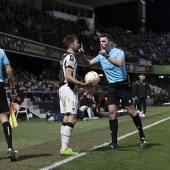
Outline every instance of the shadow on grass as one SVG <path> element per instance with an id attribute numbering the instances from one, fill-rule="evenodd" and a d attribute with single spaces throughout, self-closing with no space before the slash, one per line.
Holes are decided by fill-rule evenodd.
<path id="1" fill-rule="evenodd" d="M 126 145 L 120 146 L 120 148 L 113 149 L 109 149 L 108 146 L 102 147 L 97 149 L 91 150 L 83 150 L 80 152 L 92 152 L 107 151 L 117 151 L 115 152 L 120 151 L 127 151 L 132 150 L 132 148 L 140 150 L 144 150 L 149 149 L 156 146 L 160 146 L 163 144 L 155 143 L 151 143 L 147 144 L 147 145 L 145 149 L 139 149 L 139 144 L 132 145 L 128 145 L 124 146 Z"/>
<path id="2" fill-rule="evenodd" d="M 18 156 L 18 160 L 17 161 L 27 160 L 28 159 L 33 158 L 37 157 L 35 158 L 40 157 L 45 157 L 49 156 L 49 157 L 54 155 L 52 154 L 38 154 L 40 155 L 36 154 L 38 155 L 26 155 Z M 1 157 L 0 160 L 9 159 L 8 157 Z"/>

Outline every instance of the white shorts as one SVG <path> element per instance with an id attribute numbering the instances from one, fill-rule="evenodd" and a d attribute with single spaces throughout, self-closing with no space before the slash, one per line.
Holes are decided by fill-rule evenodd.
<path id="1" fill-rule="evenodd" d="M 67 114 L 68 113 L 73 114 L 77 114 L 78 104 L 78 95 L 74 93 L 72 89 L 67 85 L 62 85 L 64 86 L 61 86 L 59 90 L 60 104 L 60 109 L 61 113 Z"/>
<path id="2" fill-rule="evenodd" d="M 88 109 L 86 107 L 88 106 L 82 106 L 78 109 L 83 112 Z"/>

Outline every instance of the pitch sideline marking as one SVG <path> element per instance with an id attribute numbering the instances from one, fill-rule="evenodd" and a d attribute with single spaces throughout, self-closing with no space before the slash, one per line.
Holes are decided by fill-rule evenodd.
<path id="1" fill-rule="evenodd" d="M 104 146 L 108 145 L 108 142 L 101 145 L 97 146 L 96 146 L 93 148 L 87 151 L 83 152 L 79 154 L 63 160 L 55 163 L 47 167 L 45 167 L 38 170 L 49 170 L 57 167 L 68 162 L 80 157 L 85 155 L 91 152 L 92 152 L 92 151 Z M 170 117 L 163 119 L 147 126 L 143 127 L 143 129 L 146 129 L 156 125 L 165 121 L 169 119 L 170 119 Z M 135 131 L 130 133 L 129 133 L 118 138 L 118 140 L 120 140 L 132 135 L 138 132 L 138 130 Z"/>

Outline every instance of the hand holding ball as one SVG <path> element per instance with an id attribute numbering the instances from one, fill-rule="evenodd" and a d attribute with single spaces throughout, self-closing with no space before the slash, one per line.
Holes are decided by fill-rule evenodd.
<path id="1" fill-rule="evenodd" d="M 98 73 L 95 72 L 95 71 L 92 71 L 88 72 L 85 76 L 85 81 L 86 83 L 90 82 L 90 85 L 94 86 L 98 84 L 100 80 L 100 78 L 98 74 Z"/>

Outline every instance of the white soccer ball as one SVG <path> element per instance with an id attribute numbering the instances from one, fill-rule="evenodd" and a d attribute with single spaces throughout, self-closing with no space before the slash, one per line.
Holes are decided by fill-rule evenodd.
<path id="1" fill-rule="evenodd" d="M 85 80 L 86 84 L 88 82 L 90 82 L 91 86 L 92 84 L 93 86 L 98 84 L 100 80 L 100 78 L 98 74 L 98 73 L 95 72 L 95 71 L 92 71 L 88 72 L 85 76 Z"/>
<path id="2" fill-rule="evenodd" d="M 52 123 L 53 121 L 54 123 L 54 118 L 55 117 L 51 116 L 48 118 L 48 122 Z"/>

